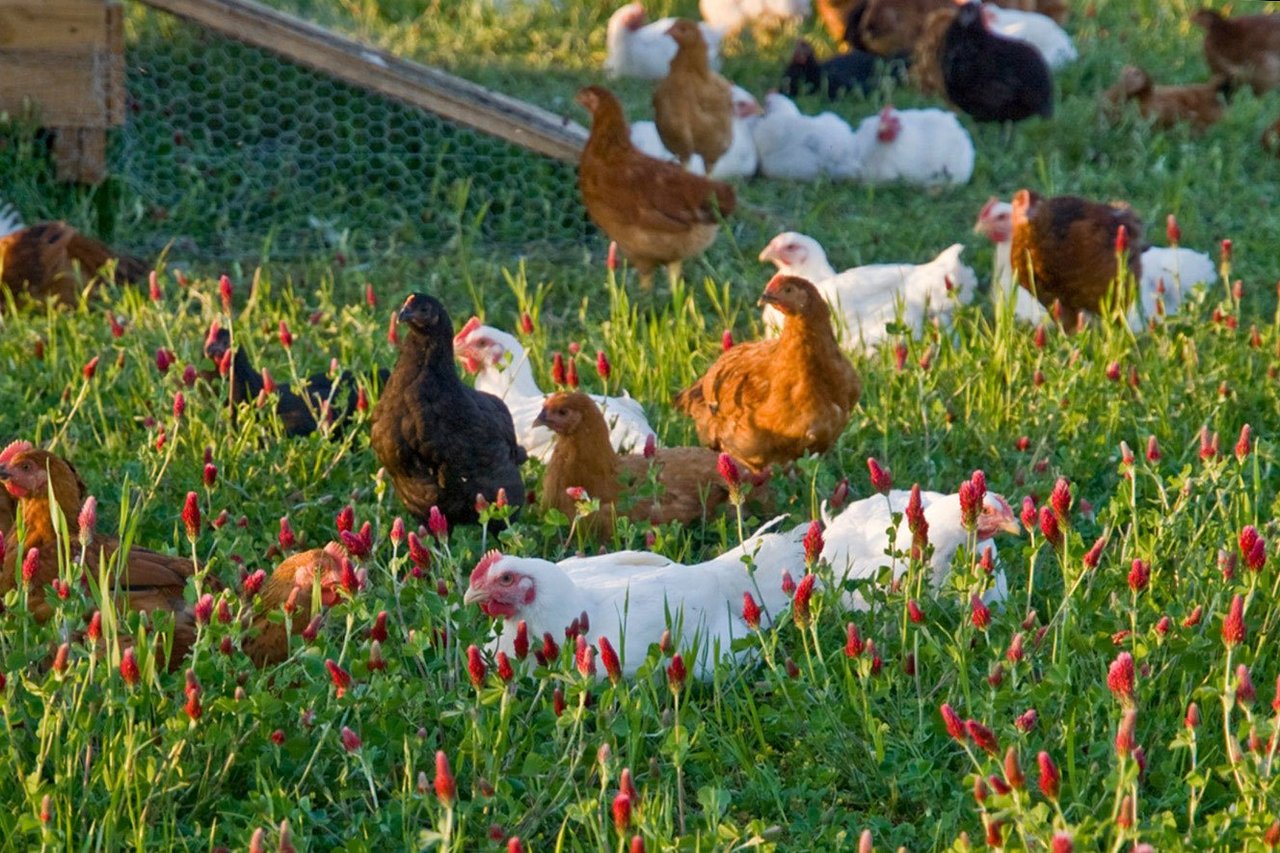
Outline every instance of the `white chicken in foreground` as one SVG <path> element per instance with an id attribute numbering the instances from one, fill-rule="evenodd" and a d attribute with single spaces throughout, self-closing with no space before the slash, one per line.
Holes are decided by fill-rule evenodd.
<path id="1" fill-rule="evenodd" d="M 960 185 L 969 182 L 974 168 L 975 151 L 971 138 L 953 113 L 939 109 L 897 110 L 887 105 L 879 114 L 864 119 L 854 131 L 859 180 L 868 183 L 901 181 L 924 186 Z"/>
<path id="2" fill-rule="evenodd" d="M 1216 281 L 1219 272 L 1207 254 L 1184 248 L 1152 247 L 1142 253 L 1142 272 L 1137 299 L 1128 314 L 1128 322 L 1133 332 L 1141 331 L 1149 320 L 1165 315 L 1175 314 L 1193 285 Z M 975 232 L 988 237 L 996 246 L 993 294 L 1000 293 L 1004 299 L 1015 298 L 1014 311 L 1016 319 L 1037 324 L 1048 317 L 1048 312 L 1028 291 L 1014 284 L 1011 262 L 1012 228 L 1012 206 L 1008 203 L 992 198 L 984 206 L 974 227 Z"/>
<path id="3" fill-rule="evenodd" d="M 752 127 L 763 112 L 757 100 L 742 87 L 735 85 L 731 88 L 734 114 L 733 125 L 733 137 L 730 147 L 716 162 L 710 177 L 718 179 L 753 176 L 758 171 L 759 161 L 752 133 Z M 640 151 L 658 159 L 674 162 L 678 159 L 663 144 L 654 121 L 636 121 L 631 126 L 631 142 Z M 689 161 L 688 170 L 696 174 L 705 174 L 705 167 L 700 156 L 694 153 Z"/>
<path id="4" fill-rule="evenodd" d="M 853 130 L 846 122 L 830 111 L 814 116 L 803 115 L 793 101 L 780 93 L 772 92 L 765 96 L 765 113 L 755 123 L 752 130 L 761 171 L 766 177 L 809 181 L 824 176 L 839 179 L 851 179 L 857 176 L 858 166 Z"/>
<path id="5" fill-rule="evenodd" d="M 892 489 L 887 496 L 879 494 L 854 502 L 833 518 L 827 517 L 825 504 L 823 510 L 825 520 L 823 559 L 831 565 L 835 577 L 859 580 L 875 577 L 882 567 L 892 566 L 894 579 L 901 577 L 909 566 L 906 559 L 892 560 L 886 553 L 890 546 L 887 530 L 893 526 L 892 513 L 904 512 L 910 498 L 910 491 Z M 928 541 L 934 547 L 930 563 L 930 586 L 936 592 L 945 581 L 955 554 L 969 536 L 963 525 L 959 495 L 921 491 L 921 501 L 928 526 Z M 977 553 L 981 554 L 988 546 L 995 548 L 991 538 L 1002 531 L 1017 535 L 1022 530 L 1008 502 L 999 494 L 987 493 L 976 525 Z M 1004 600 L 1008 594 L 1007 582 L 1002 571 L 996 571 L 991 588 L 983 598 L 989 603 Z M 913 540 L 905 515 L 897 526 L 894 547 L 896 551 L 909 554 Z M 849 608 L 866 609 L 867 605 L 861 595 L 855 593 L 844 602 Z"/>
<path id="6" fill-rule="evenodd" d="M 1041 13 L 1004 8 L 987 3 L 983 8 L 984 17 L 990 30 L 1000 35 L 1029 43 L 1040 53 L 1051 70 L 1057 70 L 1078 59 L 1078 52 L 1069 34 L 1051 18 Z"/>
<path id="7" fill-rule="evenodd" d="M 664 631 L 671 629 L 673 646 L 682 652 L 691 671 L 699 678 L 709 677 L 717 661 L 729 656 L 731 641 L 750 634 L 742 615 L 744 592 L 761 604 L 761 627 L 767 626 L 787 607 L 787 595 L 781 591 L 783 570 L 803 575 L 805 525 L 784 533 L 765 532 L 782 518 L 776 519 L 737 548 L 706 562 L 685 566 L 653 552 L 626 551 L 553 563 L 540 559 L 513 557 L 491 552 L 473 570 L 463 602 L 477 604 L 485 614 L 505 620 L 493 647 L 512 656 L 519 621 L 526 622 L 530 643 L 538 643 L 545 632 L 560 642 L 566 628 L 586 612 L 589 624 L 588 639 L 594 643 L 606 636 L 620 656 L 623 674 L 631 678 L 645 660 L 650 645 L 659 642 Z M 751 556 L 755 571 L 749 572 L 743 560 Z"/>
<path id="8" fill-rule="evenodd" d="M 946 324 L 956 303 L 969 303 L 976 288 L 977 278 L 972 269 L 960 261 L 963 245 L 956 243 L 925 264 L 876 264 L 857 267 L 838 274 L 832 269 L 820 244 L 812 238 L 795 232 L 785 232 L 776 236 L 759 255 L 760 262 L 772 261 L 782 274 L 799 276 L 811 280 L 833 309 L 841 347 L 852 349 L 874 346 L 888 337 L 887 324 L 894 322 L 901 305 L 903 321 L 919 334 L 926 318 L 936 318 Z M 778 333 L 782 324 L 782 315 L 770 306 L 763 311 L 764 323 L 772 335 Z"/>
<path id="9" fill-rule="evenodd" d="M 703 19 L 706 23 L 726 33 L 733 33 L 750 24 L 760 22 L 770 24 L 803 20 L 810 13 L 810 0 L 700 0 L 699 9 Z"/>
<path id="10" fill-rule="evenodd" d="M 454 351 L 468 372 L 476 374 L 475 387 L 502 400 L 510 411 L 519 443 L 529 455 L 547 464 L 552 456 L 554 433 L 534 426 L 545 397 L 534 377 L 524 349 L 514 336 L 492 327 L 482 325 L 478 317 L 472 317 L 454 338 Z M 613 445 L 620 453 L 641 452 L 650 436 L 656 436 L 640 404 L 630 396 L 616 397 L 589 395 L 602 411 L 608 424 Z"/>
<path id="11" fill-rule="evenodd" d="M 671 62 L 677 51 L 677 43 L 666 33 L 677 18 L 668 17 L 649 23 L 642 2 L 633 2 L 618 8 L 610 18 L 607 26 L 605 70 L 611 77 L 629 77 L 648 80 L 661 80 L 667 76 Z M 708 56 L 712 69 L 719 69 L 720 31 L 705 24 L 699 24 L 700 29 L 707 46 Z"/>

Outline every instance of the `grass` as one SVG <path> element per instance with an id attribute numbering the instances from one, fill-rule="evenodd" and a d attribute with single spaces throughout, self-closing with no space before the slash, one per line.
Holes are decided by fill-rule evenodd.
<path id="1" fill-rule="evenodd" d="M 1272 217 L 1277 165 L 1255 143 L 1280 106 L 1275 95 L 1237 97 L 1226 120 L 1201 137 L 1100 120 L 1095 96 L 1134 55 L 1162 80 L 1200 80 L 1205 73 L 1183 4 L 1100 2 L 1070 20 L 1084 56 L 1060 76 L 1058 117 L 1021 126 L 1006 147 L 993 128 L 971 127 L 980 155 L 972 184 L 936 195 L 909 188 L 752 183 L 741 188 L 747 209 L 675 293 L 637 297 L 604 271 L 604 240 L 581 221 L 570 172 L 421 120 L 394 140 L 380 131 L 406 117 L 291 73 L 299 117 L 268 126 L 302 169 L 274 175 L 264 156 L 220 152 L 227 125 L 282 109 L 269 86 L 249 87 L 254 58 L 215 41 L 194 69 L 198 38 L 131 10 L 132 74 L 159 77 L 112 154 L 123 175 L 96 193 L 54 185 L 36 135 L 21 121 L 0 132 L 0 182 L 29 219 L 62 216 L 142 252 L 163 248 L 188 274 L 161 271 L 162 301 L 125 289 L 71 310 L 6 315 L 0 363 L 0 436 L 57 444 L 100 500 L 103 529 L 128 529 L 147 546 L 187 553 L 180 508 L 193 490 L 206 520 L 194 547 L 215 574 L 237 587 L 241 571 L 272 566 L 280 516 L 311 546 L 334 537 L 334 517 L 346 503 L 376 531 L 367 589 L 334 608 L 314 641 L 296 639 L 291 660 L 264 673 L 220 647 L 231 627 L 207 625 L 190 664 L 203 689 L 200 719 L 185 714 L 184 678 L 146 666 L 136 687 L 76 640 L 65 672 L 49 669 L 48 653 L 97 606 L 76 588 L 53 621 L 36 626 L 13 598 L 0 616 L 0 748 L 11 771 L 0 777 L 3 847 L 245 848 L 257 829 L 275 846 L 284 820 L 298 848 L 442 847 L 489 850 L 517 834 L 533 849 L 621 849 L 609 812 L 625 767 L 641 793 L 631 828 L 654 848 L 850 849 L 868 828 L 878 849 L 979 845 L 997 820 L 1009 846 L 1043 848 L 1060 829 L 1081 849 L 1122 847 L 1260 849 L 1276 814 L 1271 678 L 1278 674 L 1275 547 L 1259 572 L 1238 557 L 1238 534 L 1249 523 L 1276 542 L 1279 327 L 1271 284 L 1280 274 Z M 758 248 L 784 227 L 818 236 L 837 265 L 923 258 L 960 239 L 983 274 L 991 249 L 967 231 L 983 200 L 1023 186 L 1132 201 L 1157 236 L 1165 213 L 1177 213 L 1187 245 L 1211 251 L 1230 236 L 1242 300 L 1217 281 L 1161 329 L 1135 337 L 1112 327 L 1037 340 L 982 300 L 959 312 L 955 333 L 908 342 L 903 370 L 891 349 L 856 358 L 865 396 L 836 449 L 779 486 L 792 524 L 806 521 L 846 475 L 856 497 L 869 493 L 864 460 L 872 455 L 892 468 L 896 483 L 952 491 L 976 467 L 1010 500 L 1045 502 L 1059 476 L 1070 479 L 1075 500 L 1061 547 L 1036 532 L 999 542 L 1012 599 L 979 630 L 967 604 L 982 576 L 962 557 L 945 589 L 920 600 L 924 622 L 908 622 L 903 592 L 866 590 L 873 610 L 848 615 L 820 597 L 808 632 L 786 619 L 758 637 L 777 663 L 721 668 L 712 682 L 670 691 L 660 650 L 635 684 L 588 683 L 566 655 L 547 668 L 524 663 L 508 686 L 490 669 L 477 688 L 468 678 L 465 648 L 486 642 L 492 626 L 460 598 L 482 546 L 477 531 L 453 531 L 419 579 L 389 533 L 401 509 L 367 446 L 364 415 L 342 440 L 284 440 L 270 416 L 247 410 L 233 425 L 214 382 L 183 383 L 212 319 L 233 320 L 241 343 L 278 377 L 324 370 L 331 358 L 362 373 L 395 359 L 385 331 L 389 314 L 411 288 L 440 294 L 460 324 L 473 309 L 508 329 L 528 310 L 535 330 L 524 338 L 545 389 L 553 353 L 579 341 L 584 386 L 600 391 L 592 354 L 606 349 L 615 369 L 607 387 L 642 399 L 666 444 L 693 441 L 691 423 L 671 411 L 669 398 L 709 364 L 727 327 L 741 340 L 757 334 Z M 489 5 L 401 2 L 302 5 L 320 20 L 575 116 L 568 98 L 602 59 L 605 5 L 564 3 L 498 15 Z M 207 104 L 216 84 L 241 87 L 227 102 L 223 134 L 200 141 L 199 109 L 177 110 L 195 129 L 186 172 L 169 157 L 175 120 L 159 104 Z M 1125 706 L 1107 687 L 1108 668 L 1125 651 L 1136 661 L 1137 742 L 1145 749 L 1145 773 L 1113 745 Z M 359 173 L 309 175 L 324 149 L 298 134 L 329 97 Z M 530 508 L 500 543 L 507 552 L 556 558 L 571 551 L 564 528 Z M 729 76 L 760 91 L 776 79 L 789 38 L 737 46 L 725 64 Z M 697 530 L 661 529 L 652 547 L 687 562 L 737 544 L 728 519 Z M 997 754 L 950 739 L 938 709 L 944 702 L 995 732 Z M 973 799 L 976 778 L 1003 777 L 1010 746 L 1028 779 L 1025 790 Z M 369 670 L 369 630 L 381 610 L 389 614 L 385 672 Z M 1226 646 L 1221 626 L 1235 594 L 1247 601 L 1244 642 Z M 1056 805 L 1037 789 L 1037 753 L 1049 754 L 1063 777 Z M 398 189 L 385 182 L 415 133 L 430 141 Z M 436 750 L 448 756 L 458 789 L 450 805 L 435 796 Z M 844 655 L 847 621 L 875 643 L 878 658 Z M 1237 703 L 1236 666 L 1249 666 L 1259 698 Z M 346 667 L 355 687 L 336 697 L 324 660 Z M 350 233 L 335 243 L 306 224 L 306 210 Z M 1150 583 L 1135 593 L 1128 582 L 1134 559 L 1150 566 Z M 633 116 L 645 110 L 644 86 L 621 86 Z M 235 310 L 223 311 L 215 278 L 229 272 Z M 1200 430 L 1219 434 L 1221 454 L 1202 459 Z M 1256 439 L 1245 456 L 1231 450 L 1244 423 Z M 877 103 L 836 104 L 848 118 L 871 114 Z M 298 339 L 287 355 L 275 339 L 282 320 Z M 1115 820 L 1126 794 L 1137 811 L 1132 827 Z M 214 486 L 201 482 L 206 449 L 219 469 Z M 616 547 L 643 545 L 642 530 L 622 530 Z M 179 358 L 166 374 L 154 366 L 159 347 Z M 1099 537 L 1107 542 L 1095 567 L 1083 560 Z M 104 311 L 121 317 L 125 333 L 113 338 Z M 1039 720 L 1025 733 L 1014 722 L 1031 708 Z M 1199 704 L 1200 726 L 1184 725 L 1188 702 Z M 362 740 L 355 751 L 342 746 L 344 726 Z M 1021 633 L 1024 659 L 1007 656 Z M 1163 455 L 1146 459 L 1149 435 Z"/>

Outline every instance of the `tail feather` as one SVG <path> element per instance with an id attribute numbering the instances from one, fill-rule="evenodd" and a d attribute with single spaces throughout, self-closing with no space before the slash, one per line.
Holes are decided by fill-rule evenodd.
<path id="1" fill-rule="evenodd" d="M 149 275 L 149 267 L 145 262 L 127 255 L 117 253 L 100 241 L 75 232 L 67 244 L 67 253 L 70 260 L 79 264 L 82 274 L 89 275 L 95 273 L 111 261 L 116 261 L 114 280 L 118 284 L 139 283 Z"/>

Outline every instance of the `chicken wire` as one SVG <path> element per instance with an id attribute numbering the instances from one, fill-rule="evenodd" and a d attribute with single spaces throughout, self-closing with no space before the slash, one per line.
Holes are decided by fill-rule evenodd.
<path id="1" fill-rule="evenodd" d="M 575 168 L 312 71 L 133 1 L 127 15 L 127 121 L 111 142 L 108 168 L 132 206 L 130 224 L 117 242 L 139 253 L 155 253 L 169 245 L 184 258 L 227 260 L 267 256 L 283 259 L 328 255 L 338 260 L 370 253 L 425 256 L 468 234 L 490 247 L 523 248 L 533 243 L 553 246 L 580 243 L 591 228 L 577 197 Z"/>

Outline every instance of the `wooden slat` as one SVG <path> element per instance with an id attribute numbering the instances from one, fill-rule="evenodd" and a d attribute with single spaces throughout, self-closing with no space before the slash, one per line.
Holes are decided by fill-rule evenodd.
<path id="1" fill-rule="evenodd" d="M 406 60 L 330 32 L 308 22 L 248 0 L 140 0 L 150 6 L 172 13 L 226 36 L 280 56 L 346 82 L 432 112 L 443 117 L 542 154 L 575 163 L 586 138 L 586 131 L 573 121 L 441 71 Z"/>
<path id="2" fill-rule="evenodd" d="M 107 72 L 104 93 L 105 97 L 106 123 L 111 126 L 123 125 L 125 121 L 126 104 L 125 67 L 124 55 L 125 51 L 124 15 L 123 5 L 116 0 L 111 0 L 106 5 L 106 54 Z"/>
<path id="3" fill-rule="evenodd" d="M 100 183 L 106 176 L 106 133 L 104 129 L 74 127 L 70 128 L 55 128 L 53 151 L 57 177 L 63 181 L 91 184 Z"/>
<path id="4" fill-rule="evenodd" d="M 0 110 L 21 112 L 28 100 L 35 105 L 40 123 L 47 127 L 69 127 L 104 128 L 108 125 L 105 101 L 106 56 L 100 52 L 78 53 L 0 50 Z"/>
<path id="5" fill-rule="evenodd" d="M 0 0 L 0 49 L 20 48 L 25 51 L 60 51 L 86 52 L 107 47 L 106 34 L 103 24 L 103 0 Z"/>

